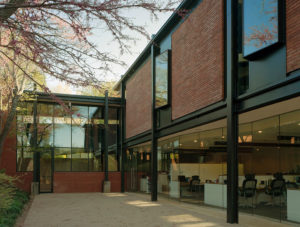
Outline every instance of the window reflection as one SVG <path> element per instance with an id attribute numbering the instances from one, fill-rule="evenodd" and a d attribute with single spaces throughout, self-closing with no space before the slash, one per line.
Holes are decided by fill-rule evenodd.
<path id="1" fill-rule="evenodd" d="M 72 106 L 72 113 L 73 111 L 72 118 L 72 147 L 81 148 L 88 147 L 88 107 L 86 106 Z"/>
<path id="2" fill-rule="evenodd" d="M 243 39 L 243 46 L 244 56 L 248 56 L 252 54 L 276 43 L 279 41 L 278 28 L 278 0 L 244 0 L 243 2 L 244 6 L 243 11 L 244 14 L 243 23 L 244 34 Z"/>
<path id="3" fill-rule="evenodd" d="M 38 104 L 37 107 L 38 120 L 37 129 L 37 134 L 38 136 L 37 141 L 37 145 L 40 147 L 48 147 L 53 146 L 53 105 L 49 104 Z"/>
<path id="4" fill-rule="evenodd" d="M 54 146 L 57 147 L 71 147 L 71 118 L 70 113 L 61 106 L 59 105 L 55 105 L 54 108 Z"/>
<path id="5" fill-rule="evenodd" d="M 46 148 L 54 148 L 54 167 L 55 171 L 104 171 L 104 145 L 103 147 L 105 129 L 104 124 L 104 110 L 103 106 L 87 106 L 73 105 L 70 103 L 64 107 L 56 104 L 38 103 L 37 108 L 37 141 L 38 145 L 42 150 Z M 33 145 L 34 124 L 32 103 L 21 102 L 18 107 L 17 119 L 17 144 L 18 148 L 17 155 L 17 171 L 32 171 L 32 154 L 30 149 Z M 108 171 L 119 171 L 119 149 L 117 145 L 117 141 L 119 126 L 119 110 L 115 106 L 109 109 L 108 143 L 109 147 L 108 161 Z"/>
<path id="6" fill-rule="evenodd" d="M 155 89 L 156 89 L 155 93 L 156 101 L 155 105 L 156 107 L 160 107 L 168 104 L 168 63 L 169 53 L 170 52 L 166 51 L 160 55 L 156 57 L 156 81 L 156 85 Z"/>
<path id="7" fill-rule="evenodd" d="M 72 171 L 88 171 L 88 152 L 84 149 L 72 148 Z"/>
<path id="8" fill-rule="evenodd" d="M 54 151 L 54 167 L 55 171 L 71 171 L 71 149 L 69 148 L 55 148 Z"/>
<path id="9" fill-rule="evenodd" d="M 33 152 L 31 152 L 31 148 L 29 147 L 22 147 L 17 149 L 17 171 L 33 171 Z"/>

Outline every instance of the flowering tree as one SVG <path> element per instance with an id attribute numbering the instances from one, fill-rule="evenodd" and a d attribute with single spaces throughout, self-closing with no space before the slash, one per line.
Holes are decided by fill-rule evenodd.
<path id="1" fill-rule="evenodd" d="M 96 71 L 106 73 L 111 71 L 115 64 L 119 64 L 124 65 L 125 63 L 115 56 L 108 52 L 104 52 L 88 39 L 94 26 L 101 27 L 105 33 L 110 33 L 119 47 L 121 53 L 129 50 L 129 43 L 134 40 L 135 32 L 147 36 L 145 28 L 135 24 L 127 17 L 125 12 L 130 9 L 141 8 L 146 10 L 156 17 L 158 12 L 172 10 L 174 5 L 179 0 L 58 0 L 2 0 L 0 3 L 0 68 L 4 68 L 7 64 L 11 64 L 27 78 L 37 84 L 46 92 L 50 94 L 50 90 L 38 81 L 30 69 L 26 68 L 22 62 L 38 68 L 44 75 L 53 77 L 72 85 L 79 86 L 92 86 L 96 88 L 101 88 L 101 80 L 94 75 Z M 16 106 L 13 98 L 7 101 L 11 106 L 12 113 L 5 123 L 3 128 L 10 127 L 11 122 L 15 115 L 15 110 Z M 2 129 L 0 136 L 0 158 L 2 151 L 2 146 L 5 136 Z M 21 95 L 14 89 L 12 89 L 11 95 Z M 97 66 L 90 63 L 97 61 Z M 6 76 L 12 76 L 10 73 Z M 16 90 L 23 91 L 22 89 Z"/>

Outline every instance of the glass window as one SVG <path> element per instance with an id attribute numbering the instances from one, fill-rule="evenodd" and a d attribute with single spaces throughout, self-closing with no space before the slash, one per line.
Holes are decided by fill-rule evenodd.
<path id="1" fill-rule="evenodd" d="M 69 148 L 55 148 L 54 153 L 54 167 L 55 171 L 71 171 L 71 149 Z"/>
<path id="2" fill-rule="evenodd" d="M 156 57 L 156 88 L 155 95 L 156 101 L 155 105 L 156 107 L 160 107 L 168 104 L 168 71 L 169 51 L 166 51 Z"/>
<path id="3" fill-rule="evenodd" d="M 33 171 L 33 152 L 32 152 L 30 147 L 20 147 L 22 148 L 17 148 L 17 171 Z"/>
<path id="4" fill-rule="evenodd" d="M 89 171 L 103 171 L 103 155 L 98 153 L 90 152 L 89 155 Z"/>
<path id="5" fill-rule="evenodd" d="M 244 0 L 243 2 L 244 6 L 243 11 L 244 18 L 243 19 L 243 53 L 245 57 L 249 56 L 261 50 L 274 44 L 279 42 L 279 38 L 278 27 L 279 26 L 278 19 L 278 0 Z"/>
<path id="6" fill-rule="evenodd" d="M 109 152 L 108 157 L 108 171 L 118 171 L 118 162 L 117 155 L 115 151 L 111 151 L 113 152 Z"/>
<path id="7" fill-rule="evenodd" d="M 76 148 L 72 148 L 72 171 L 88 171 L 88 152 L 84 150 L 86 149 Z"/>
<path id="8" fill-rule="evenodd" d="M 269 118 L 261 120 L 255 122 L 254 121 L 252 126 L 253 128 L 253 142 L 258 143 L 274 143 L 274 141 L 277 141 L 277 137 L 279 133 L 279 118 L 277 117 L 273 117 Z"/>
<path id="9" fill-rule="evenodd" d="M 71 147 L 71 119 L 70 112 L 64 109 L 68 107 L 63 107 L 60 105 L 55 105 L 54 108 L 54 146 L 57 147 Z"/>
<path id="10" fill-rule="evenodd" d="M 88 147 L 88 136 L 89 138 L 88 131 L 88 107 L 86 106 L 72 106 L 72 112 L 73 110 L 72 119 L 72 147 L 81 148 Z"/>
<path id="11" fill-rule="evenodd" d="M 37 109 L 38 118 L 37 133 L 38 139 L 37 137 L 37 142 L 38 146 L 43 147 L 48 147 L 53 146 L 53 105 L 51 104 L 38 104 Z"/>

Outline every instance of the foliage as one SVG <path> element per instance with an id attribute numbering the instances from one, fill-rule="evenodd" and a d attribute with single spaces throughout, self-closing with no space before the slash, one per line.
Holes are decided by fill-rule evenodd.
<path id="1" fill-rule="evenodd" d="M 28 193 L 18 190 L 15 193 L 11 204 L 7 209 L 3 210 L 0 211 L 0 227 L 10 227 L 14 226 L 15 222 L 17 218 L 21 213 L 25 204 L 29 201 L 29 197 Z"/>
<path id="2" fill-rule="evenodd" d="M 0 227 L 13 226 L 15 222 L 16 219 L 21 212 L 25 203 L 27 202 L 29 198 L 27 193 L 23 192 L 16 188 L 15 183 L 18 179 L 19 178 L 9 176 L 4 173 L 4 170 L 1 170 L 0 173 Z"/>
<path id="3" fill-rule="evenodd" d="M 101 88 L 95 88 L 91 86 L 89 87 L 87 87 L 78 91 L 79 94 L 82 95 L 95 96 L 104 97 L 105 95 L 105 90 L 108 90 L 108 93 L 110 97 L 120 97 L 120 95 L 118 91 L 113 90 L 113 88 L 116 83 L 116 81 L 111 81 L 107 82 L 103 82 Z"/>
<path id="4" fill-rule="evenodd" d="M 16 189 L 15 184 L 16 178 L 14 178 L 5 174 L 6 173 L 2 172 L 0 174 L 0 210 L 7 209 L 11 204 L 13 200 L 13 197 L 15 193 Z"/>
<path id="5" fill-rule="evenodd" d="M 114 40 L 119 47 L 120 53 L 129 52 L 130 46 L 136 38 L 136 33 L 149 37 L 143 25 L 134 24 L 131 18 L 127 16 L 129 10 L 138 8 L 143 9 L 149 12 L 156 18 L 157 12 L 174 10 L 173 7 L 179 0 L 79 0 L 7 0 L 3 3 L 0 3 L 0 60 L 0 65 L 7 61 L 13 62 L 18 67 L 29 77 L 32 76 L 12 57 L 7 55 L 6 51 L 13 51 L 16 56 L 24 58 L 40 68 L 46 75 L 50 75 L 60 80 L 76 86 L 99 86 L 100 82 L 96 76 L 96 72 L 105 74 L 112 71 L 115 64 L 126 65 L 117 56 L 113 56 L 110 52 L 106 52 L 97 46 L 88 38 L 91 33 L 93 28 L 101 29 L 104 34 L 111 34 Z"/>

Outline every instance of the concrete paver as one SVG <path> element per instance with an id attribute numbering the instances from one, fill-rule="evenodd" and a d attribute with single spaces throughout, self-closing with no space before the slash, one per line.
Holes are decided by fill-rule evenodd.
<path id="1" fill-rule="evenodd" d="M 188 204 L 166 199 L 160 198 L 158 202 L 151 202 L 149 195 L 138 194 L 134 193 L 83 193 L 61 194 L 40 194 L 35 197 L 25 219 L 23 226 L 26 227 L 72 227 L 80 226 L 83 227 L 92 227 L 96 226 L 111 227 L 192 227 L 204 227 L 233 226 L 226 223 L 226 214 L 225 210 L 218 209 Z M 283 226 L 291 226 L 286 223 L 281 223 L 261 217 L 242 214 L 240 216 L 240 224 L 234 226 L 276 227 Z"/>

